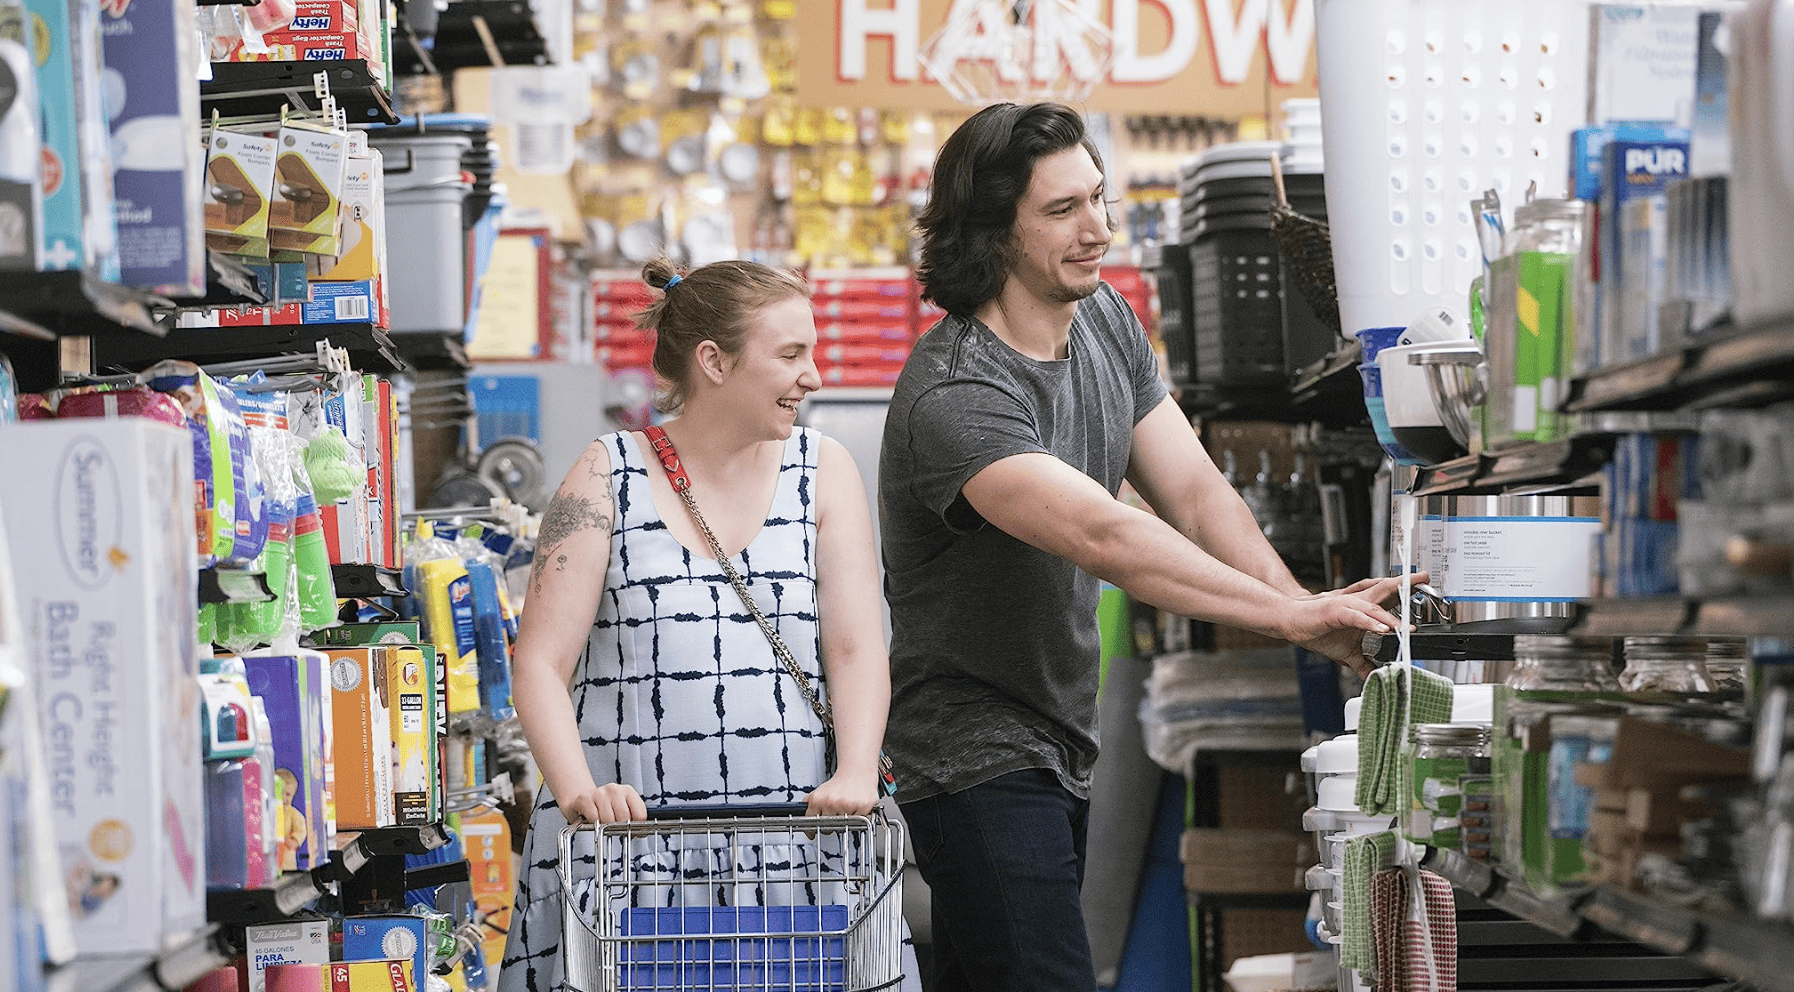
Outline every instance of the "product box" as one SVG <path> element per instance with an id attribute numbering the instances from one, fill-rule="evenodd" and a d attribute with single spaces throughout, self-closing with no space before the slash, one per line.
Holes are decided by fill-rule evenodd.
<path id="1" fill-rule="evenodd" d="M 280 866 L 283 870 L 310 870 L 328 863 L 329 846 L 326 842 L 323 753 L 325 665 L 314 651 L 294 656 L 252 654 L 243 658 L 251 691 L 261 698 L 269 720 L 275 754 L 274 776 L 283 786 L 277 826 Z"/>
<path id="2" fill-rule="evenodd" d="M 38 39 L 37 91 L 42 131 L 43 246 L 45 267 L 52 270 L 84 269 L 111 283 L 120 278 L 108 131 L 100 91 L 99 5 L 89 0 L 28 0 L 24 8 L 43 30 Z"/>
<path id="3" fill-rule="evenodd" d="M 278 326 L 390 321 L 382 309 L 384 287 L 381 282 L 360 281 L 339 283 L 316 282 L 308 284 L 310 302 L 262 306 L 251 306 L 182 313 L 180 327 Z"/>
<path id="4" fill-rule="evenodd" d="M 320 508 L 331 563 L 368 563 L 371 559 L 372 536 L 368 489 L 365 483 L 343 500 Z M 342 393 L 329 395 L 324 404 L 324 413 L 328 422 L 342 432 L 350 448 L 349 463 L 360 468 L 365 480 L 366 445 L 364 391 L 359 380 Z"/>
<path id="5" fill-rule="evenodd" d="M 207 290 L 202 198 L 204 157 L 198 140 L 200 115 L 198 87 L 193 84 L 200 71 L 195 5 L 178 0 L 137 0 L 102 5 L 100 26 L 107 84 L 120 262 L 125 283 L 168 295 L 199 296 Z"/>
<path id="6" fill-rule="evenodd" d="M 396 460 L 401 450 L 397 401 L 390 380 L 382 378 L 377 381 L 379 410 L 381 418 L 378 458 L 380 487 L 377 496 L 385 511 L 381 536 L 381 548 L 377 563 L 383 567 L 398 568 L 401 562 L 399 545 L 402 529 L 397 490 Z"/>
<path id="7" fill-rule="evenodd" d="M 383 162 L 380 150 L 367 147 L 365 132 L 351 131 L 341 194 L 342 229 L 341 244 L 336 257 L 315 256 L 309 261 L 312 281 L 343 282 L 378 279 L 386 268 Z"/>
<path id="8" fill-rule="evenodd" d="M 342 132 L 290 122 L 279 129 L 275 194 L 270 210 L 269 237 L 271 249 L 335 256 L 340 251 L 340 196 L 346 173 L 347 135 Z"/>
<path id="9" fill-rule="evenodd" d="M 333 755 L 336 776 L 335 809 L 338 830 L 364 830 L 394 825 L 393 792 L 393 750 L 387 646 L 327 648 L 333 712 Z"/>
<path id="10" fill-rule="evenodd" d="M 1661 203 L 1668 185 L 1688 176 L 1689 131 L 1682 127 L 1644 123 L 1612 124 L 1602 154 L 1603 168 L 1598 219 L 1600 354 L 1602 364 L 1614 364 L 1648 357 L 1658 349 L 1657 305 L 1661 300 L 1666 250 L 1666 229 L 1662 207 L 1628 208 L 1635 201 L 1653 199 Z M 1626 255 L 1627 238 L 1634 239 L 1631 266 Z"/>
<path id="11" fill-rule="evenodd" d="M 364 499 L 367 509 L 367 528 L 365 536 L 366 561 L 377 566 L 383 564 L 389 516 L 397 515 L 397 509 L 383 502 L 383 484 L 381 474 L 381 439 L 387 424 L 381 413 L 379 377 L 364 372 L 362 376 L 362 447 L 365 469 Z"/>
<path id="12" fill-rule="evenodd" d="M 31 52 L 18 39 L 26 34 L 21 23 L 21 8 L 0 6 L 0 75 L 10 80 L 11 97 L 0 115 L 0 270 L 11 269 L 37 270 L 43 268 L 44 189 L 35 76 Z"/>
<path id="13" fill-rule="evenodd" d="M 399 620 L 343 624 L 319 630 L 312 634 L 313 639 L 321 645 L 336 646 L 361 646 L 377 644 L 399 645 L 414 644 L 421 640 L 421 630 L 419 622 L 414 620 Z"/>
<path id="14" fill-rule="evenodd" d="M 435 705 L 435 677 L 423 652 L 414 646 L 390 646 L 386 649 L 393 762 L 393 799 L 396 822 L 400 825 L 421 825 L 439 821 L 443 815 Z"/>
<path id="15" fill-rule="evenodd" d="M 501 961 L 514 903 L 515 885 L 510 828 L 504 814 L 498 810 L 482 809 L 462 815 L 460 835 L 464 851 L 469 864 L 471 893 L 475 906 L 473 916 L 482 935 L 481 941 L 487 961 Z"/>
<path id="16" fill-rule="evenodd" d="M 1661 120 L 1686 125 L 1690 122 L 1697 53 L 1697 20 L 1702 9 L 1699 4 L 1665 3 L 1598 3 L 1589 5 L 1589 73 L 1587 121 L 1598 123 L 1633 120 Z"/>
<path id="17" fill-rule="evenodd" d="M 0 474 L 0 499 L 15 573 L 32 577 L 18 589 L 25 647 L 39 702 L 52 799 L 51 829 L 61 845 L 62 875 L 81 953 L 151 953 L 205 923 L 201 745 L 197 674 L 192 440 L 181 428 L 138 419 L 18 423 L 0 432 L 0 464 L 34 468 Z"/>
<path id="18" fill-rule="evenodd" d="M 342 957 L 345 962 L 364 961 L 408 961 L 412 975 L 425 975 L 425 958 L 427 947 L 426 923 L 423 918 L 409 915 L 379 915 L 345 918 L 343 922 Z"/>
<path id="19" fill-rule="evenodd" d="M 324 920 L 302 920 L 245 927 L 245 947 L 249 971 L 248 992 L 266 992 L 266 970 L 270 965 L 289 964 L 329 965 L 330 957 L 329 922 Z"/>
<path id="20" fill-rule="evenodd" d="M 421 985 L 414 982 L 415 973 L 410 960 L 380 960 L 374 961 L 337 962 L 328 966 L 326 992 L 419 992 Z"/>
<path id="21" fill-rule="evenodd" d="M 204 208 L 207 246 L 223 252 L 267 259 L 269 252 L 268 230 L 278 139 L 267 135 L 238 132 L 220 128 L 212 131 L 209 141 Z"/>

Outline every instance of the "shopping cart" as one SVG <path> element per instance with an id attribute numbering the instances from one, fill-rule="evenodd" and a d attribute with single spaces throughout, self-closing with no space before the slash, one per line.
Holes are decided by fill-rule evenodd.
<path id="1" fill-rule="evenodd" d="M 902 914 L 903 827 L 878 810 L 869 816 L 804 817 L 800 804 L 746 807 L 693 807 L 650 810 L 650 820 L 598 826 L 570 825 L 561 833 L 559 866 L 563 897 L 563 957 L 567 986 L 575 992 L 778 990 L 785 992 L 863 992 L 896 987 L 903 977 Z"/>

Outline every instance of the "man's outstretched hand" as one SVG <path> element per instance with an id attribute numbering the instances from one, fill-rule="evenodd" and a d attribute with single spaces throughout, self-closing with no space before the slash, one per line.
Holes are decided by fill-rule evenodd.
<path id="1" fill-rule="evenodd" d="M 1363 652 L 1362 643 L 1364 633 L 1388 633 L 1399 627 L 1399 616 L 1390 608 L 1398 606 L 1403 580 L 1401 576 L 1363 579 L 1344 588 L 1297 598 L 1284 638 L 1309 650 L 1326 655 L 1361 676 L 1368 676 L 1375 666 Z M 1409 580 L 1416 585 L 1429 582 L 1428 573 L 1414 573 Z"/>

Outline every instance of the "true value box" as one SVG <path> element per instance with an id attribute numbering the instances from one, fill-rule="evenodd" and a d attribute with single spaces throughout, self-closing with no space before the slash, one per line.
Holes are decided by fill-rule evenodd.
<path id="1" fill-rule="evenodd" d="M 19 591 L 29 664 L 37 689 L 52 799 L 51 833 L 58 839 L 63 877 L 81 954 L 151 953 L 205 923 L 205 881 L 199 696 L 197 677 L 192 438 L 185 430 L 145 420 L 117 419 L 26 423 L 0 430 L 0 464 L 17 469 L 0 473 L 0 500 L 16 573 L 31 578 Z"/>

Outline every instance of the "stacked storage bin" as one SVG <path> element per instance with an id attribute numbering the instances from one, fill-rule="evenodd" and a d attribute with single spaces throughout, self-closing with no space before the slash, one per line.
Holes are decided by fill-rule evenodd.
<path id="1" fill-rule="evenodd" d="M 1196 383 L 1239 389 L 1282 386 L 1286 379 L 1283 344 L 1281 288 L 1277 249 L 1270 235 L 1270 210 L 1275 201 L 1271 157 L 1281 153 L 1281 144 L 1274 142 L 1242 142 L 1214 147 L 1186 164 L 1180 183 L 1182 243 L 1189 246 L 1192 299 L 1190 314 Z"/>
<path id="2" fill-rule="evenodd" d="M 653 333 L 636 327 L 635 316 L 653 301 L 653 295 L 634 270 L 615 270 L 595 273 L 592 281 L 595 359 L 613 373 L 625 369 L 646 369 L 650 367 L 654 342 Z"/>

